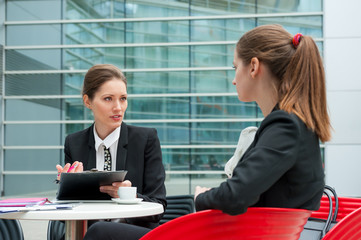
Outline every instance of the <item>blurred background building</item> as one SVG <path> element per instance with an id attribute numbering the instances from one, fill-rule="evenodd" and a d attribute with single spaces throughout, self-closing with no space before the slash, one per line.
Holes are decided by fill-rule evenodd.
<path id="1" fill-rule="evenodd" d="M 106 63 L 114 64 L 123 70 L 128 80 L 129 105 L 125 117 L 125 123 L 156 128 L 161 142 L 164 164 L 167 175 L 166 183 L 168 195 L 193 193 L 195 185 L 215 186 L 224 179 L 223 168 L 228 159 L 232 156 L 241 130 L 248 126 L 257 126 L 263 117 L 255 103 L 239 103 L 233 84 L 234 71 L 232 67 L 234 44 L 245 32 L 259 25 L 275 23 L 280 24 L 293 34 L 300 32 L 314 38 L 325 60 L 328 89 L 329 105 L 334 132 L 334 139 L 325 145 L 321 143 L 325 165 L 327 182 L 335 187 L 341 195 L 361 196 L 360 182 L 361 128 L 358 102 L 361 102 L 361 79 L 358 73 L 361 40 L 360 15 L 361 3 L 356 0 L 337 1 L 333 0 L 170 0 L 158 1 L 140 0 L 0 0 L 0 88 L 1 100 L 0 145 L 0 186 L 1 196 L 23 195 L 29 193 L 55 195 L 57 185 L 52 183 L 56 176 L 55 164 L 63 164 L 63 143 L 67 134 L 86 128 L 92 123 L 91 113 L 82 104 L 81 91 L 83 76 L 93 64 Z"/>

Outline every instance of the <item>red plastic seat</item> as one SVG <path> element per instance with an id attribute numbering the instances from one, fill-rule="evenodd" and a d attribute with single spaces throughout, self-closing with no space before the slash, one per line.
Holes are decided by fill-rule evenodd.
<path id="1" fill-rule="evenodd" d="M 235 216 L 231 216 L 218 210 L 206 210 L 190 214 L 177 218 L 162 225 L 153 230 L 141 238 L 141 240 L 179 240 L 183 239 L 192 240 L 214 240 L 258 239 L 277 240 L 297 240 L 308 218 L 311 214 L 311 211 L 300 209 L 272 208 L 255 208 L 249 208 L 247 212 L 243 214 Z"/>
<path id="2" fill-rule="evenodd" d="M 339 205 L 337 217 L 336 221 L 340 221 L 341 220 L 352 212 L 361 207 L 361 198 L 340 197 L 338 197 Z M 327 219 L 328 214 L 329 210 L 329 202 L 327 197 L 323 196 L 321 200 L 321 202 L 320 209 L 316 211 L 312 212 L 312 213 L 311 217 L 323 219 Z M 333 211 L 335 208 L 335 203 L 334 198 L 332 198 L 333 206 Z"/>
<path id="3" fill-rule="evenodd" d="M 361 208 L 359 208 L 346 216 L 338 223 L 326 234 L 322 240 L 360 240 L 361 238 Z"/>

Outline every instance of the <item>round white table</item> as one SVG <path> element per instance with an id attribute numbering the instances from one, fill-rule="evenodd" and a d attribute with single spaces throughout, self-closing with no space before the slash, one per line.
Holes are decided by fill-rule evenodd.
<path id="1" fill-rule="evenodd" d="M 22 212 L 16 212 L 0 214 L 0 218 L 5 219 L 32 220 L 64 220 L 66 225 L 65 226 L 66 231 L 65 236 L 65 240 L 75 240 L 82 239 L 87 229 L 87 220 L 104 219 L 110 219 L 127 218 L 149 216 L 163 213 L 163 207 L 161 204 L 148 202 L 142 202 L 135 204 L 120 204 L 113 202 L 106 202 L 96 203 L 74 203 L 73 208 L 66 210 L 46 210 Z"/>

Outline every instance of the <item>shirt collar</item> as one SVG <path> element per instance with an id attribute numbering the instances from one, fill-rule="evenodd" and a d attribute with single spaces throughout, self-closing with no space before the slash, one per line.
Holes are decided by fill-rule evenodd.
<path id="1" fill-rule="evenodd" d="M 95 127 L 95 123 L 93 129 L 95 141 L 95 148 L 97 152 L 99 148 L 102 144 L 103 145 L 107 148 L 108 148 L 119 139 L 120 134 L 121 126 L 120 126 L 117 128 L 111 133 L 103 140 L 99 137 L 97 133 Z"/>

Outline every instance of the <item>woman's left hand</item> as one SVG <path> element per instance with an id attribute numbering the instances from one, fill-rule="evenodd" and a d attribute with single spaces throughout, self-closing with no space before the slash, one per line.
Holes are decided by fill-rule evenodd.
<path id="1" fill-rule="evenodd" d="M 106 193 L 112 197 L 113 198 L 119 198 L 118 193 L 119 186 L 120 187 L 131 187 L 132 185 L 132 183 L 128 180 L 126 180 L 122 182 L 113 182 L 111 186 L 101 186 L 100 188 L 100 192 Z"/>
<path id="2" fill-rule="evenodd" d="M 72 164 L 68 163 L 63 166 L 65 167 L 63 167 L 60 165 L 56 165 L 57 171 L 58 173 L 56 181 L 60 181 L 61 175 L 63 173 L 70 173 L 79 172 L 83 172 L 83 163 L 81 162 L 76 161 Z"/>

